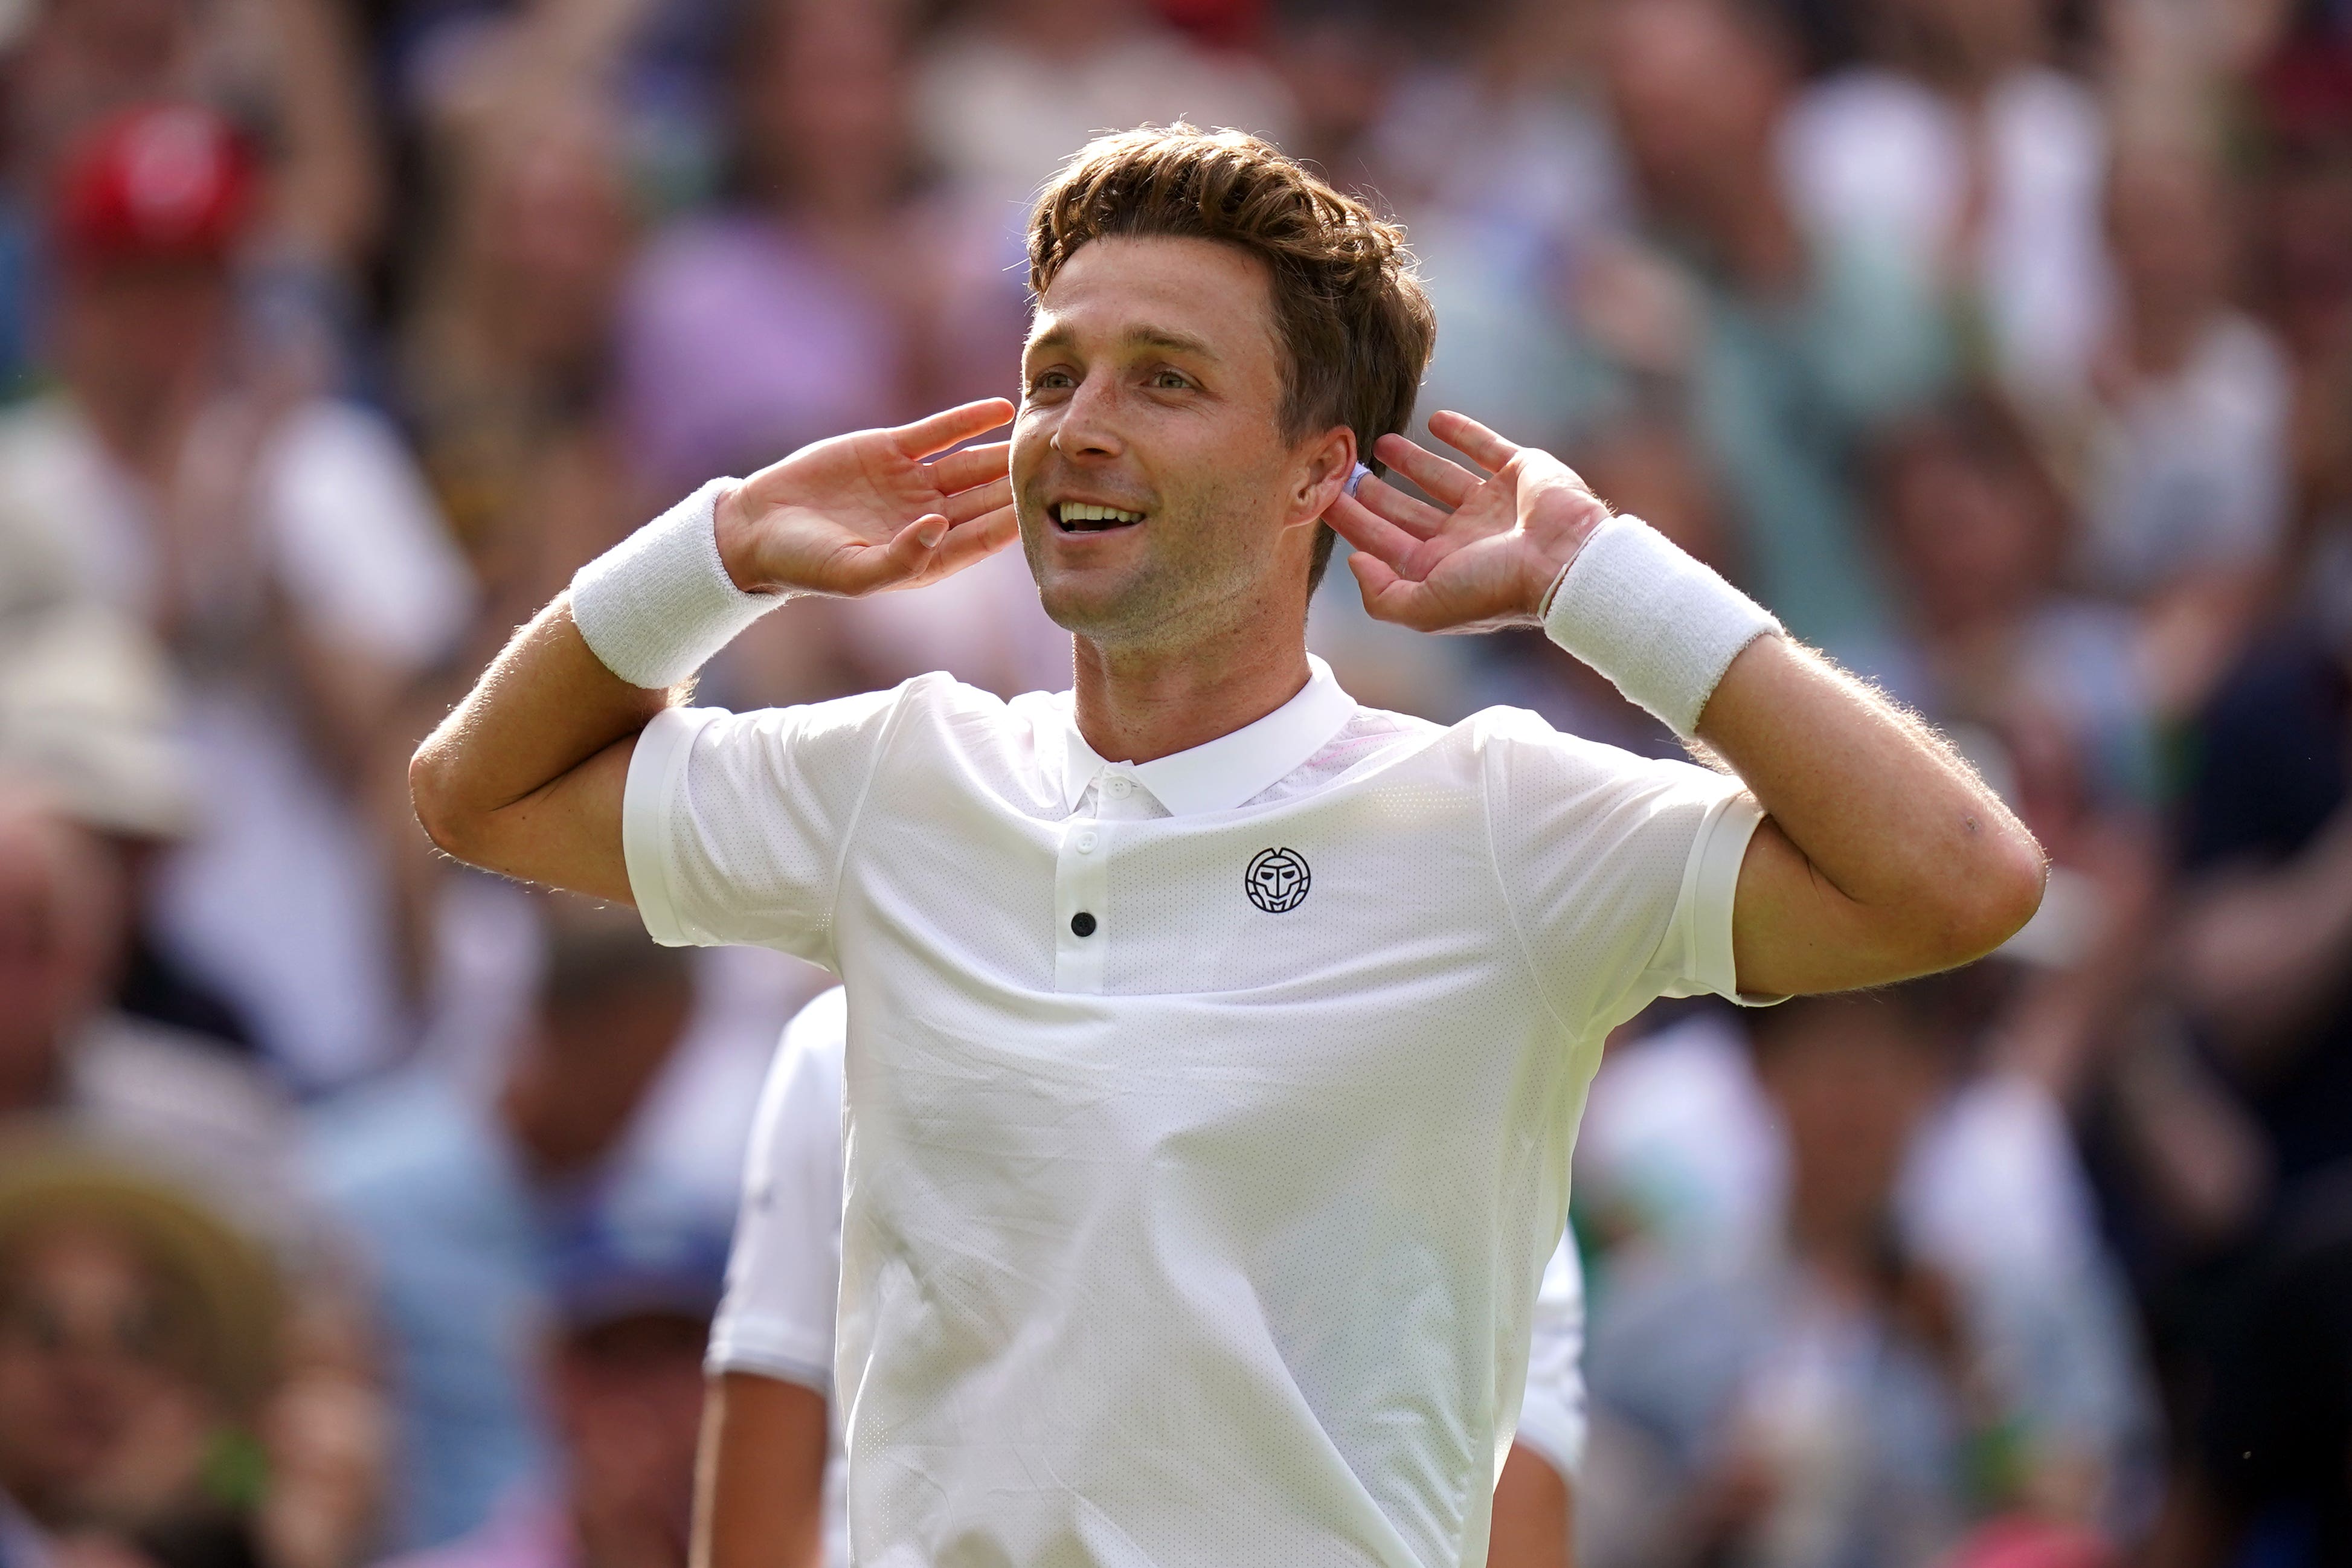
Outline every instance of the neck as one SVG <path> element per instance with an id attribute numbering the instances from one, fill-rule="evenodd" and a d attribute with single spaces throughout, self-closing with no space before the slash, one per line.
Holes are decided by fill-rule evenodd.
<path id="1" fill-rule="evenodd" d="M 1109 762 L 1145 763 L 1191 749 L 1246 726 L 1285 704 L 1306 686 L 1310 676 L 1303 638 L 1296 629 L 1278 636 L 1271 626 L 1255 629 L 1226 628 L 1181 648 L 1111 647 L 1082 637 L 1076 642 L 1075 707 L 1078 731 L 1096 753 Z"/>

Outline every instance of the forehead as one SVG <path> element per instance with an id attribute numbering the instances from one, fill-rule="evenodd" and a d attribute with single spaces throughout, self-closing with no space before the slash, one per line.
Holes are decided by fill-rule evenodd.
<path id="1" fill-rule="evenodd" d="M 1270 275 L 1263 260 L 1238 247 L 1202 238 L 1116 237 L 1088 242 L 1071 256 L 1037 303 L 1030 341 L 1052 337 L 1105 344 L 1145 331 L 1171 332 L 1200 341 L 1223 358 L 1239 361 L 1274 353 L 1274 328 Z"/>

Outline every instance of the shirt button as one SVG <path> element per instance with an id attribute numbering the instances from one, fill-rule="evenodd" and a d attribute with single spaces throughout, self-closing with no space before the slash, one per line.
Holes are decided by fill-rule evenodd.
<path id="1" fill-rule="evenodd" d="M 1116 798 L 1124 798 L 1129 795 L 1133 786 L 1126 777 L 1115 776 L 1108 783 L 1108 787 L 1110 794 Z"/>
<path id="2" fill-rule="evenodd" d="M 1074 934 L 1081 939 L 1088 937 L 1097 930 L 1097 924 L 1096 918 L 1092 913 L 1081 910 L 1073 915 L 1070 923 L 1070 928 Z"/>
<path id="3" fill-rule="evenodd" d="M 1092 831 L 1081 832 L 1077 838 L 1076 846 L 1080 854 L 1090 854 L 1095 850 L 1097 841 L 1097 835 Z"/>

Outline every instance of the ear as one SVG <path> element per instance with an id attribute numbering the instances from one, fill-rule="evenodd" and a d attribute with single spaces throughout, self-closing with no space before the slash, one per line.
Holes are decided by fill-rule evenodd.
<path id="1" fill-rule="evenodd" d="M 1290 493 L 1286 497 L 1285 527 L 1299 527 L 1318 522 L 1346 488 L 1359 461 L 1354 431 L 1340 424 L 1304 441 L 1297 450 L 1297 460 L 1293 468 Z"/>

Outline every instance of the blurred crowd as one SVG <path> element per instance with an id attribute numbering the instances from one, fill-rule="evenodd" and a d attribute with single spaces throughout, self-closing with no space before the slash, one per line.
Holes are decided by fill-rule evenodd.
<path id="1" fill-rule="evenodd" d="M 1757 1013 L 1665 1003 L 1612 1039 L 1584 1121 L 1573 1219 L 1591 1279 L 1592 1436 L 1576 1519 L 1591 1568 L 2352 1563 L 2352 8 L 2338 0 L 9 0 L 0 11 L 0 1568 L 683 1568 L 702 1355 L 754 1092 L 783 1020 L 825 980 L 778 954 L 656 950 L 629 913 L 552 900 L 436 859 L 407 810 L 404 758 L 504 637 L 585 560 L 709 474 L 746 471 L 809 440 L 1016 388 L 1026 195 L 1095 130 L 1177 120 L 1259 132 L 1405 219 L 1440 314 L 1426 396 L 1542 446 L 1954 735 L 2054 858 L 2044 910 L 2000 954 L 1951 977 Z M 941 668 L 1005 694 L 1067 683 L 1067 640 L 1042 617 L 1016 551 L 917 596 L 794 605 L 727 650 L 702 691 L 730 707 L 818 700 Z M 1358 698 L 1446 721 L 1496 702 L 1659 755 L 1674 739 L 1539 637 L 1424 640 L 1369 621 L 1344 571 L 1326 584 L 1309 637 Z"/>

